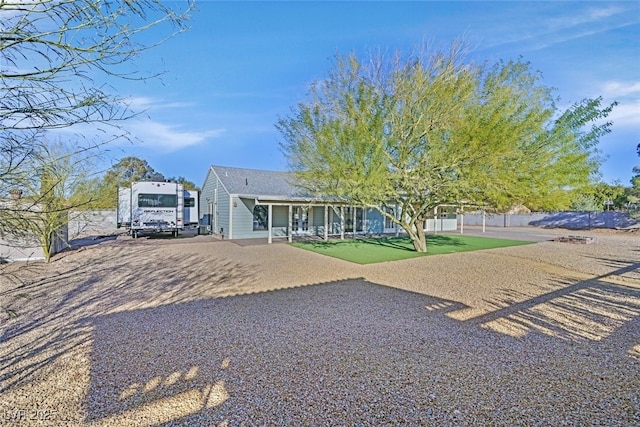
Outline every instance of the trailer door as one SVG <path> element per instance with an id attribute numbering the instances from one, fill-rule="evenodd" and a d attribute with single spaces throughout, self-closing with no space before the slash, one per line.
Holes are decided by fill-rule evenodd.
<path id="1" fill-rule="evenodd" d="M 184 225 L 184 189 L 182 184 L 177 184 L 176 186 L 177 200 L 176 219 L 177 229 L 183 229 Z"/>

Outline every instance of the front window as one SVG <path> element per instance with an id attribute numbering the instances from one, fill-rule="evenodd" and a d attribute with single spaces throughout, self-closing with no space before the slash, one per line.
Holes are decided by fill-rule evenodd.
<path id="1" fill-rule="evenodd" d="M 268 207 L 264 205 L 256 205 L 253 210 L 253 229 L 254 231 L 267 229 L 268 225 Z"/>
<path id="2" fill-rule="evenodd" d="M 385 215 L 384 219 L 385 223 L 384 228 L 386 229 L 390 229 L 395 228 L 395 224 L 391 218 Z M 394 217 L 395 217 L 395 212 L 393 208 L 389 207 L 385 207 L 385 212 L 390 215 Z"/>
<path id="3" fill-rule="evenodd" d="M 173 208 L 177 207 L 177 195 L 173 194 L 138 194 L 138 207 L 143 208 Z"/>
<path id="4" fill-rule="evenodd" d="M 187 208 L 191 207 L 195 207 L 195 198 L 192 198 L 188 197 L 184 199 L 184 207 Z"/>

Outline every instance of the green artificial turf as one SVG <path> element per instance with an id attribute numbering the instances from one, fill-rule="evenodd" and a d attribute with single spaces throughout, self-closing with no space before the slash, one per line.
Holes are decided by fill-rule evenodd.
<path id="1" fill-rule="evenodd" d="M 530 244 L 534 242 L 459 235 L 427 235 L 427 253 L 419 253 L 414 250 L 410 239 L 403 237 L 360 238 L 345 240 L 295 242 L 293 246 L 359 264 L 366 264 L 407 259 L 417 257 L 487 249 Z"/>

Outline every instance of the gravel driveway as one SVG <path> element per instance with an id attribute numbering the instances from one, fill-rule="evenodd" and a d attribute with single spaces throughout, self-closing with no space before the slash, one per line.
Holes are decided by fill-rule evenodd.
<path id="1" fill-rule="evenodd" d="M 57 255 L 51 264 L 11 264 L 0 266 L 0 307 L 4 309 L 0 326 L 0 425 L 138 426 L 211 425 L 505 425 L 596 425 L 627 426 L 640 424 L 640 233 L 589 232 L 597 241 L 587 245 L 553 242 L 552 237 L 576 232 L 530 229 L 512 232 L 537 236 L 533 245 L 419 258 L 389 263 L 357 265 L 281 244 L 244 246 L 206 236 L 177 239 L 108 238 Z M 509 230 L 492 229 L 483 235 L 504 236 Z M 478 228 L 465 227 L 465 233 L 482 235 Z"/>

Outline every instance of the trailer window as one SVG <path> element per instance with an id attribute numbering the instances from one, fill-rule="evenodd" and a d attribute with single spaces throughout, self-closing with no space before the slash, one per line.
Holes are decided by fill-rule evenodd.
<path id="1" fill-rule="evenodd" d="M 177 207 L 177 195 L 173 194 L 138 194 L 138 207 L 144 208 L 148 208 L 152 207 L 157 208 L 173 208 Z"/>
<path id="2" fill-rule="evenodd" d="M 192 198 L 188 197 L 184 199 L 184 207 L 186 208 L 195 207 L 195 198 Z"/>

